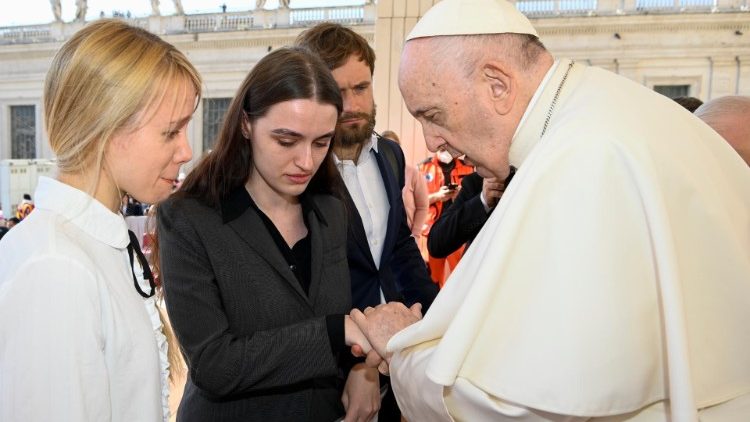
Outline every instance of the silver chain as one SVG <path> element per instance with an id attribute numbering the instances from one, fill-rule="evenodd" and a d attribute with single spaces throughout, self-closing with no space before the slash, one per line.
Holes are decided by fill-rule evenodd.
<path id="1" fill-rule="evenodd" d="M 569 73 L 571 69 L 575 63 L 575 61 L 571 61 L 568 68 L 565 73 L 558 87 L 553 99 L 550 107 L 548 111 L 540 137 L 541 138 L 545 133 L 557 102 L 558 98 L 565 83 Z"/>

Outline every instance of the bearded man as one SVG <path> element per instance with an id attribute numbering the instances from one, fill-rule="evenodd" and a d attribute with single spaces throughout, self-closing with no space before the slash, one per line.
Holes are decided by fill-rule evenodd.
<path id="1" fill-rule="evenodd" d="M 388 302 L 400 302 L 409 306 L 420 303 L 426 311 L 437 294 L 437 286 L 432 283 L 416 243 L 408 226 L 401 192 L 404 186 L 404 155 L 397 143 L 374 134 L 376 108 L 373 96 L 372 76 L 374 70 L 375 54 L 365 39 L 351 29 L 332 23 L 322 23 L 300 34 L 295 43 L 318 54 L 329 67 L 340 89 L 344 105 L 333 143 L 334 160 L 346 187 L 344 195 L 349 212 L 347 253 L 351 279 L 353 306 L 360 309 Z M 346 420 L 369 420 L 380 405 L 380 385 L 386 379 L 379 379 L 376 370 L 370 369 L 360 362 L 351 369 L 360 373 L 362 377 L 349 377 L 345 391 Z M 400 421 L 400 415 L 391 391 L 387 390 L 379 416 L 379 422 Z"/>

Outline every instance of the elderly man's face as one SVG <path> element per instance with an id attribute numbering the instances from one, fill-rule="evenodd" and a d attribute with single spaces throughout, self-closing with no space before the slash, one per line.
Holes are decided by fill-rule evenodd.
<path id="1" fill-rule="evenodd" d="M 730 116 L 725 117 L 725 124 L 721 125 L 717 130 L 721 136 L 725 138 L 728 143 L 732 146 L 750 167 L 750 126 L 740 122 L 747 121 L 747 116 L 730 115 Z"/>
<path id="2" fill-rule="evenodd" d="M 508 146 L 511 140 L 497 127 L 501 123 L 481 96 L 481 87 L 465 75 L 460 67 L 435 60 L 437 52 L 430 45 L 430 39 L 416 39 L 408 42 L 404 48 L 399 75 L 399 85 L 408 110 L 421 124 L 428 149 L 434 152 L 444 147 L 456 157 L 465 154 L 476 166 L 481 176 L 504 178 L 508 172 Z"/>

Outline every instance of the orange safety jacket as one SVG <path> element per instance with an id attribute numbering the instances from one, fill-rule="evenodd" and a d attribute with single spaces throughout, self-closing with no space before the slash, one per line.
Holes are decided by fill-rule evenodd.
<path id="1" fill-rule="evenodd" d="M 436 192 L 443 186 L 446 185 L 444 174 L 439 161 L 436 156 L 434 156 L 425 160 L 419 164 L 419 171 L 426 181 L 429 195 Z M 456 184 L 460 186 L 462 179 L 466 176 L 474 172 L 474 167 L 467 164 L 461 159 L 457 158 L 455 161 L 455 166 L 450 173 L 450 183 Z M 429 205 L 428 215 L 422 235 L 427 236 L 431 227 L 441 214 L 443 206 L 443 202 L 437 201 Z"/>

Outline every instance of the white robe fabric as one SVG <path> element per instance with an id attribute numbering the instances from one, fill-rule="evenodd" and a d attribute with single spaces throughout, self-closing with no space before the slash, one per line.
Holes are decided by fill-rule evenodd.
<path id="1" fill-rule="evenodd" d="M 647 420 L 695 421 L 701 408 L 721 415 L 711 420 L 750 416 L 750 300 L 750 170 L 733 149 L 710 128 L 666 97 L 608 71 L 576 64 L 569 71 L 545 134 L 541 136 L 544 121 L 570 62 L 564 60 L 551 69 L 545 84 L 538 90 L 511 144 L 510 162 L 520 169 L 497 207 L 423 320 L 395 335 L 387 345 L 395 354 L 390 366 L 393 388 L 408 421 L 457 420 L 510 420 Z M 715 411 L 718 404 L 729 410 L 741 401 L 746 410 Z M 466 408 L 489 413 L 466 417 Z"/>

